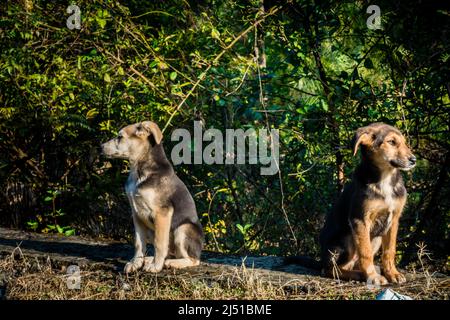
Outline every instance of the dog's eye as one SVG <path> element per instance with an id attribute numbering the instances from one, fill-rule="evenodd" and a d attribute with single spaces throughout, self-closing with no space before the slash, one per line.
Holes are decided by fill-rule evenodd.
<path id="1" fill-rule="evenodd" d="M 396 145 L 396 141 L 394 140 L 389 140 L 388 143 L 394 146 Z"/>

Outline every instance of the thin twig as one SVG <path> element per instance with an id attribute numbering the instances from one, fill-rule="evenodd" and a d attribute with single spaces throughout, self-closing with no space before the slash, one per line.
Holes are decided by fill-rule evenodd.
<path id="1" fill-rule="evenodd" d="M 226 94 L 225 97 L 229 96 L 229 95 L 233 94 L 239 90 L 243 84 L 246 76 L 250 67 L 250 65 L 249 63 L 245 71 L 240 83 L 235 90 L 232 91 Z"/>
<path id="2" fill-rule="evenodd" d="M 288 176 L 295 176 L 302 175 L 307 172 L 311 170 L 313 168 L 314 168 L 317 163 L 316 161 L 315 163 L 314 163 L 308 168 L 300 172 L 293 173 L 289 173 Z"/>

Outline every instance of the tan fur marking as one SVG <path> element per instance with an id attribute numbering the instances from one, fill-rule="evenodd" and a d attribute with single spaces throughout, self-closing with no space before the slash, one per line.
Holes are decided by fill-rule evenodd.
<path id="1" fill-rule="evenodd" d="M 372 248 L 370 238 L 370 221 L 364 222 L 360 221 L 360 222 L 355 223 L 353 230 L 354 230 L 354 237 L 355 245 L 358 255 L 360 259 L 360 267 L 362 272 L 367 276 L 374 272 Z"/>
<path id="2" fill-rule="evenodd" d="M 155 240 L 154 244 L 155 248 L 155 259 L 154 264 L 157 269 L 161 270 L 164 264 L 164 260 L 166 259 L 168 252 L 169 245 L 171 220 L 173 212 L 173 208 L 159 208 L 155 210 L 154 226 L 155 224 Z"/>

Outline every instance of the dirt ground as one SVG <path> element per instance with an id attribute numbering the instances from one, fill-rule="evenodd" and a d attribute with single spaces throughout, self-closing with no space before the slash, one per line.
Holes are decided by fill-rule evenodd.
<path id="1" fill-rule="evenodd" d="M 296 265 L 285 265 L 283 257 L 265 256 L 242 257 L 208 252 L 204 252 L 201 266 L 182 270 L 166 270 L 156 275 L 142 272 L 127 276 L 122 271 L 124 264 L 132 256 L 133 250 L 131 245 L 121 242 L 101 241 L 78 237 L 63 237 L 56 235 L 45 235 L 0 228 L 0 299 L 283 299 L 374 299 L 385 287 L 370 287 L 364 283 L 348 282 L 324 278 L 315 271 Z M 424 264 L 422 270 L 407 270 L 408 283 L 388 286 L 393 290 L 416 299 L 449 299 L 450 277 L 429 271 Z"/>

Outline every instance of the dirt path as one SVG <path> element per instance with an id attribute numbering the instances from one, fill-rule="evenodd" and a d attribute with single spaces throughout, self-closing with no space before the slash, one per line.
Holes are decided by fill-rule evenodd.
<path id="1" fill-rule="evenodd" d="M 123 266 L 133 254 L 133 246 L 121 242 L 103 241 L 79 237 L 65 237 L 57 235 L 45 235 L 0 228 L 0 298 L 35 299 L 68 299 L 72 298 L 117 299 L 135 298 L 154 299 L 204 298 L 281 299 L 297 298 L 302 299 L 330 299 L 373 298 L 382 288 L 369 288 L 365 284 L 342 282 L 323 278 L 318 276 L 317 272 L 297 265 L 285 265 L 282 257 L 266 256 L 254 256 L 242 257 L 206 252 L 202 256 L 202 264 L 198 267 L 181 270 L 165 270 L 157 275 L 139 273 L 128 277 L 122 274 Z M 417 273 L 408 275 L 409 279 L 408 285 L 396 286 L 394 290 L 420 299 L 433 298 L 448 299 L 448 277 Z M 67 287 L 67 268 L 70 264 L 80 267 L 81 289 L 72 290 Z"/>

